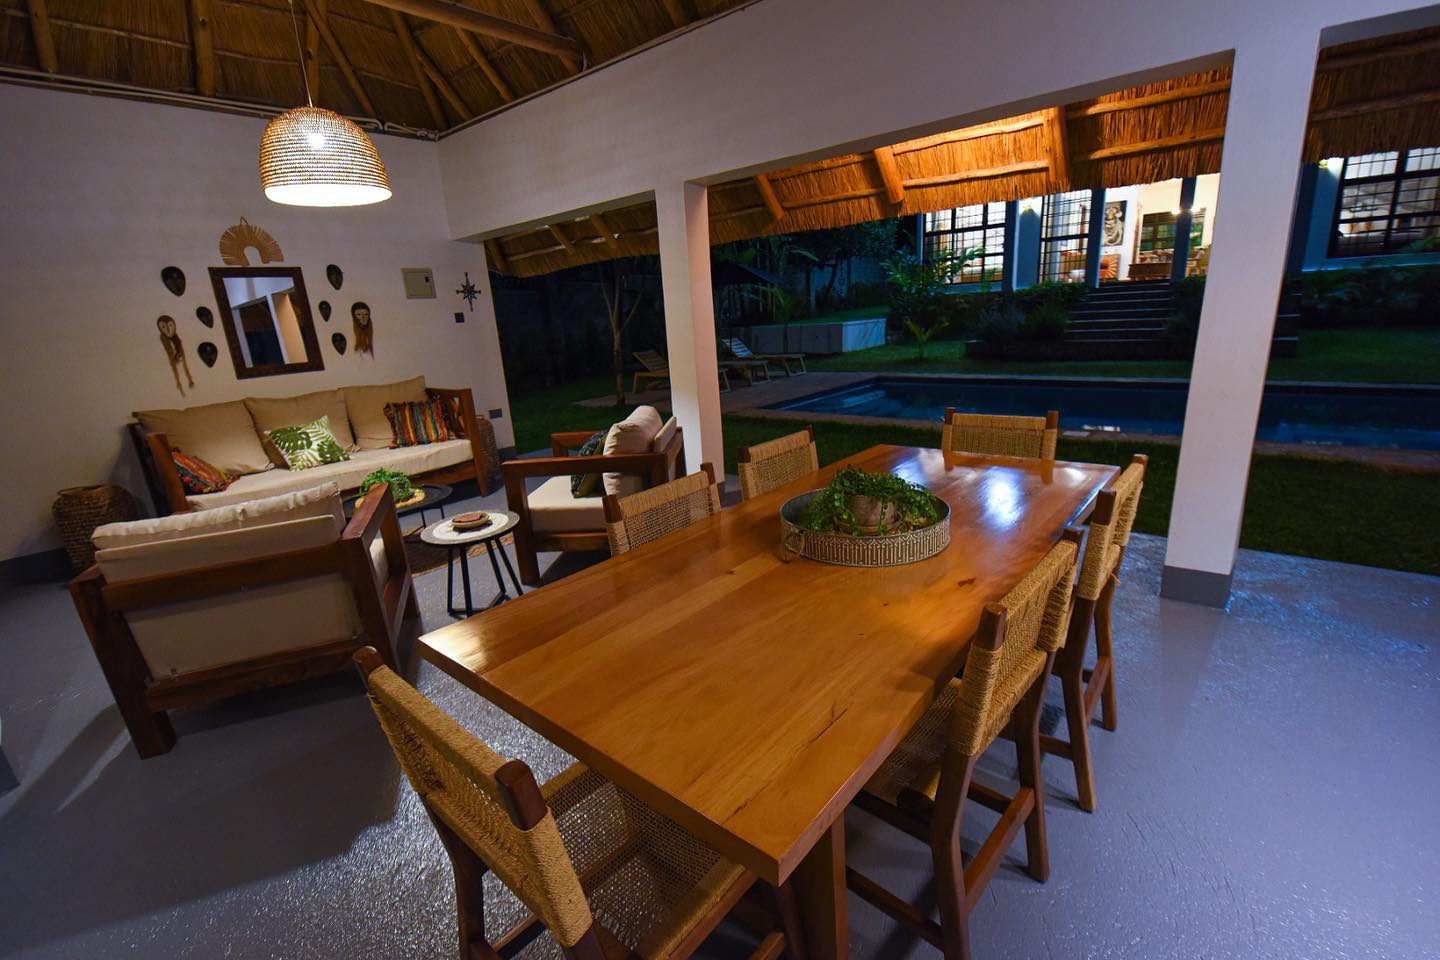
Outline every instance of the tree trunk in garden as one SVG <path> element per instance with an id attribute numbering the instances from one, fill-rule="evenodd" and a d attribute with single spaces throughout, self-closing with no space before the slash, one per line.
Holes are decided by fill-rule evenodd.
<path id="1" fill-rule="evenodd" d="M 617 406 L 626 404 L 626 395 L 624 378 L 623 335 L 625 329 L 636 314 L 644 298 L 644 290 L 636 291 L 635 298 L 628 311 L 622 311 L 622 299 L 629 272 L 628 262 L 623 259 L 617 259 L 609 263 L 613 276 L 613 287 L 607 286 L 606 277 L 606 263 L 599 266 L 600 290 L 606 308 L 612 341 L 612 366 L 614 392 Z"/>

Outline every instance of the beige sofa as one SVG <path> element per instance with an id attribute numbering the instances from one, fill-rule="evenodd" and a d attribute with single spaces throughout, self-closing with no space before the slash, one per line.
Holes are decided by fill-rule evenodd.
<path id="1" fill-rule="evenodd" d="M 350 522 L 345 520 L 338 485 L 329 482 L 315 488 L 234 505 L 100 527 L 95 532 L 96 564 L 70 583 L 72 597 L 137 751 L 144 758 L 168 751 L 176 739 L 165 710 L 186 704 L 293 681 L 344 667 L 353 651 L 370 644 L 392 665 L 402 622 L 417 615 L 411 579 L 389 487 L 372 488 Z"/>
<path id="2" fill-rule="evenodd" d="M 487 419 L 476 416 L 471 391 L 427 387 L 423 376 L 393 383 L 346 387 L 281 398 L 253 398 L 187 408 L 136 411 L 130 429 L 157 511 L 163 514 L 223 506 L 334 482 L 342 492 L 355 489 L 366 476 L 380 468 L 402 472 L 419 482 L 452 482 L 474 478 L 483 493 L 489 493 L 499 480 L 493 428 Z M 391 449 L 391 431 L 384 413 L 385 403 L 420 401 L 433 397 L 445 398 L 453 404 L 456 421 L 464 430 L 464 439 Z M 265 438 L 269 430 L 308 422 L 327 415 L 338 442 L 348 450 L 351 459 L 298 471 L 287 470 L 278 456 L 267 452 Z M 236 477 L 226 490 L 209 494 L 187 495 L 169 452 L 174 448 L 189 453 Z"/>

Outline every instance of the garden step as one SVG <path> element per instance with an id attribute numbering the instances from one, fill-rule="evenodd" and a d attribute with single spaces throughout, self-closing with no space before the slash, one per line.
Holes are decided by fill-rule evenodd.
<path id="1" fill-rule="evenodd" d="M 1119 307 L 1077 306 L 1070 311 L 1071 317 L 1075 319 L 1113 319 L 1159 317 L 1168 317 L 1177 311 L 1176 306 L 1172 304 L 1165 307 Z"/>

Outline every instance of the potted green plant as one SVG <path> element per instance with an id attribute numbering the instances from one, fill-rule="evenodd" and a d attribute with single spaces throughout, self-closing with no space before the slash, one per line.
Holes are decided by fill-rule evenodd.
<path id="1" fill-rule="evenodd" d="M 416 491 L 412 482 L 408 476 L 400 472 L 383 469 L 379 469 L 366 476 L 359 485 L 359 499 L 362 500 L 371 488 L 382 483 L 390 484 L 392 498 L 397 505 L 406 503 L 413 497 Z"/>
<path id="2" fill-rule="evenodd" d="M 826 486 L 815 494 L 807 504 L 800 524 L 804 529 L 819 533 L 839 533 L 861 537 L 878 536 L 908 531 L 933 524 L 940 518 L 940 510 L 933 495 L 924 487 L 891 473 L 864 472 L 852 467 L 843 467 Z"/>

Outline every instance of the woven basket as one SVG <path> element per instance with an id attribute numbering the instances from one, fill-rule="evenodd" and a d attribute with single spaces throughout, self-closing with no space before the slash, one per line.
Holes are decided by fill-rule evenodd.
<path id="1" fill-rule="evenodd" d="M 92 535 L 96 528 L 107 523 L 133 520 L 139 517 L 139 504 L 125 488 L 110 484 L 97 485 L 66 488 L 59 491 L 52 510 L 69 561 L 75 573 L 81 572 L 93 563 L 95 551 L 91 541 Z"/>
<path id="2" fill-rule="evenodd" d="M 820 533 L 804 529 L 798 524 L 808 503 L 819 491 L 812 491 L 790 499 L 781 509 L 781 545 L 790 554 L 837 565 L 884 567 L 916 562 L 934 556 L 950 544 L 950 508 L 943 500 L 934 499 L 941 515 L 936 522 L 925 527 L 903 532 L 874 536 L 853 536 L 841 533 Z"/>

